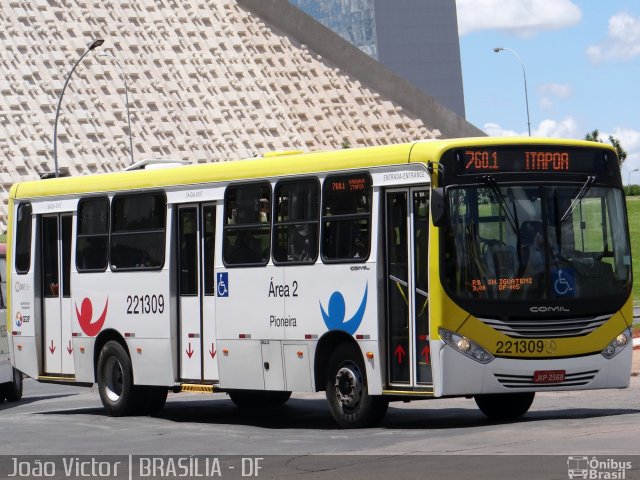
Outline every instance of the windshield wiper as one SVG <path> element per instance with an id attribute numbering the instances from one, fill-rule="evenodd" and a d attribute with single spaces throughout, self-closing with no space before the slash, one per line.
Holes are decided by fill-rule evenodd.
<path id="1" fill-rule="evenodd" d="M 494 177 L 488 175 L 482 177 L 482 180 L 492 192 L 498 201 L 501 209 L 505 212 L 505 216 L 514 232 L 514 233 L 518 234 L 518 223 L 512 212 L 508 208 L 505 198 L 496 181 Z"/>
<path id="2" fill-rule="evenodd" d="M 582 186 L 577 196 L 572 202 L 561 218 L 559 223 L 562 223 L 570 216 L 589 190 L 591 186 L 596 180 L 596 176 L 588 176 L 586 181 Z"/>

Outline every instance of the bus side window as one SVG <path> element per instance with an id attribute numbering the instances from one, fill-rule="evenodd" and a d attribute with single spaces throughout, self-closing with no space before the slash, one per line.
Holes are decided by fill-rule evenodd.
<path id="1" fill-rule="evenodd" d="M 17 213 L 16 238 L 15 247 L 15 266 L 17 274 L 24 274 L 28 273 L 30 269 L 31 249 L 32 227 L 31 216 L 32 218 L 32 207 L 30 203 L 22 203 L 18 206 Z"/>
<path id="2" fill-rule="evenodd" d="M 228 187 L 225 193 L 225 208 L 223 234 L 223 260 L 226 266 L 261 266 L 267 264 L 270 256 L 271 218 L 271 192 L 270 185 L 265 182 L 257 183 L 232 185 Z"/>
<path id="3" fill-rule="evenodd" d="M 165 242 L 166 234 L 166 197 L 163 192 L 148 193 L 122 194 L 114 196 L 112 203 L 111 216 L 110 260 L 113 271 L 136 269 L 140 270 L 159 269 L 164 265 Z"/>
<path id="4" fill-rule="evenodd" d="M 367 173 L 339 175 L 328 176 L 325 180 L 323 186 L 322 222 L 323 226 L 321 244 L 323 261 L 327 263 L 348 262 L 366 262 L 370 252 L 372 179 Z"/>
<path id="5" fill-rule="evenodd" d="M 318 254 L 319 206 L 319 183 L 317 179 L 282 181 L 276 185 L 274 194 L 275 210 L 273 246 L 273 254 L 274 262 L 278 264 L 285 263 L 310 264 L 316 261 Z"/>
<path id="6" fill-rule="evenodd" d="M 103 271 L 106 270 L 108 262 L 108 242 L 109 234 L 108 230 L 109 210 L 109 200 L 107 196 L 101 197 L 84 198 L 79 201 L 77 219 L 76 262 L 77 272 Z"/>

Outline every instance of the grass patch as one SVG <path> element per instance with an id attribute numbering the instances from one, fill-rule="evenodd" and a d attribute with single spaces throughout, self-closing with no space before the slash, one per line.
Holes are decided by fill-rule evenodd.
<path id="1" fill-rule="evenodd" d="M 632 197 L 627 197 L 627 206 L 629 227 L 631 247 L 632 257 L 632 263 L 634 272 L 633 287 L 633 291 L 634 303 L 640 304 L 640 196 L 634 196 Z"/>

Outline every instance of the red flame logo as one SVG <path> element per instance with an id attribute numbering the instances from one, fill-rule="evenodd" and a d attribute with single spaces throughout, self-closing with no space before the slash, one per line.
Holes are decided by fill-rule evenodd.
<path id="1" fill-rule="evenodd" d="M 93 308 L 91 300 L 88 298 L 84 298 L 81 305 L 80 312 L 78 309 L 77 304 L 75 305 L 78 322 L 83 332 L 88 336 L 92 337 L 98 334 L 102 327 L 106 319 L 108 304 L 108 298 L 107 298 L 104 309 L 102 313 L 96 322 L 92 322 L 93 316 Z"/>

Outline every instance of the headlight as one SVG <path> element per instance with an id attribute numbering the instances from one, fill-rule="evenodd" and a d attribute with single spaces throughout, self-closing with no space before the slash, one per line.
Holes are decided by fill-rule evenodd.
<path id="1" fill-rule="evenodd" d="M 489 363 L 494 359 L 493 355 L 488 352 L 483 348 L 468 338 L 454 332 L 441 328 L 439 330 L 439 334 L 446 344 L 462 354 L 480 363 L 485 364 Z"/>
<path id="2" fill-rule="evenodd" d="M 624 349 L 627 345 L 631 337 L 631 329 L 627 329 L 621 333 L 614 338 L 605 348 L 601 353 L 605 358 L 610 359 L 614 357 Z"/>

